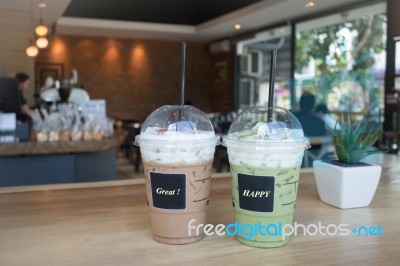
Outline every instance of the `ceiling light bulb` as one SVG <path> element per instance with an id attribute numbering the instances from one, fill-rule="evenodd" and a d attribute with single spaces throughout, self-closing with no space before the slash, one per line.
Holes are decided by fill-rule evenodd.
<path id="1" fill-rule="evenodd" d="M 48 5 L 46 3 L 42 2 L 41 1 L 38 5 L 39 8 L 44 8 Z"/>
<path id="2" fill-rule="evenodd" d="M 26 52 L 27 56 L 32 57 L 36 57 L 38 55 L 39 51 L 39 50 L 34 44 L 30 44 L 26 49 Z"/>
<path id="3" fill-rule="evenodd" d="M 239 30 L 241 27 L 241 25 L 239 24 L 237 24 L 234 26 L 236 30 Z"/>
<path id="4" fill-rule="evenodd" d="M 36 41 L 36 43 L 37 47 L 43 49 L 43 48 L 47 48 L 48 44 L 49 43 L 47 38 L 45 37 L 39 37 Z"/>
<path id="5" fill-rule="evenodd" d="M 35 27 L 35 33 L 39 36 L 44 36 L 48 33 L 48 29 L 45 25 L 41 24 Z"/>
<path id="6" fill-rule="evenodd" d="M 308 3 L 307 1 L 305 5 L 308 9 L 310 7 L 314 7 L 315 5 L 316 4 L 312 1 L 308 1 Z"/>

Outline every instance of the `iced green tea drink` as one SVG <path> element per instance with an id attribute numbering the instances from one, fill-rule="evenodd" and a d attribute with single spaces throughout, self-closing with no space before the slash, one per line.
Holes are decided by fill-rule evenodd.
<path id="1" fill-rule="evenodd" d="M 243 228 L 255 231 L 250 238 L 248 234 L 237 234 L 237 240 L 246 245 L 258 247 L 279 247 L 288 243 L 289 237 L 282 238 L 284 225 L 292 224 L 296 200 L 300 168 L 305 148 L 309 148 L 308 139 L 304 137 L 302 127 L 296 118 L 288 111 L 279 107 L 270 108 L 270 119 L 268 119 L 268 107 L 251 107 L 243 112 L 233 121 L 228 135 L 224 138 L 223 143 L 227 148 L 231 170 L 233 203 L 236 222 Z"/>

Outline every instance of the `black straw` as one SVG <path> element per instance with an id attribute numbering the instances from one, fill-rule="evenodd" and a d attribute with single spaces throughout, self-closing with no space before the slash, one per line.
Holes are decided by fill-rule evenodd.
<path id="1" fill-rule="evenodd" d="M 267 121 L 270 122 L 272 121 L 272 109 L 274 102 L 274 85 L 276 65 L 277 50 L 276 49 L 272 49 L 274 50 L 271 50 L 270 59 L 270 69 L 269 78 L 270 76 L 269 83 L 269 89 L 268 108 L 268 114 Z"/>
<path id="2" fill-rule="evenodd" d="M 183 118 L 182 109 L 184 105 L 184 96 L 185 76 L 185 58 L 186 48 L 186 44 L 185 42 L 181 42 L 180 47 L 180 63 L 179 67 L 180 75 L 180 100 L 179 107 L 178 111 L 179 121 L 183 121 Z M 177 124 L 176 131 L 180 131 L 178 129 L 178 125 Z"/>
<path id="3" fill-rule="evenodd" d="M 185 74 L 185 58 L 186 48 L 186 44 L 185 42 L 181 42 L 180 49 L 180 105 L 181 107 L 184 106 L 184 100 Z"/>

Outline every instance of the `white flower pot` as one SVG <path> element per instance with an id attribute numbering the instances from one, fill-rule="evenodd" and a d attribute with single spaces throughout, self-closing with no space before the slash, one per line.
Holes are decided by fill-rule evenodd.
<path id="1" fill-rule="evenodd" d="M 344 167 L 321 161 L 314 161 L 313 164 L 314 170 L 314 174 L 318 191 L 321 201 L 342 209 L 362 207 L 368 206 L 372 200 L 376 190 L 381 174 L 381 166 L 375 165 Z"/>

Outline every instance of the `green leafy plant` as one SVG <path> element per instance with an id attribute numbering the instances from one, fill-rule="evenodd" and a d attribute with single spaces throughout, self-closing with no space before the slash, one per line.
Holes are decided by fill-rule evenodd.
<path id="1" fill-rule="evenodd" d="M 333 136 L 335 146 L 337 155 L 340 162 L 347 163 L 357 163 L 363 158 L 369 155 L 382 152 L 378 150 L 372 150 L 370 149 L 375 143 L 382 134 L 382 131 L 377 131 L 372 126 L 369 130 L 367 122 L 361 122 L 354 126 L 351 125 L 349 115 L 347 119 L 348 120 L 346 124 L 342 113 L 340 125 L 341 124 L 340 129 L 337 129 L 338 122 L 337 120 L 334 130 L 330 129 Z"/>

